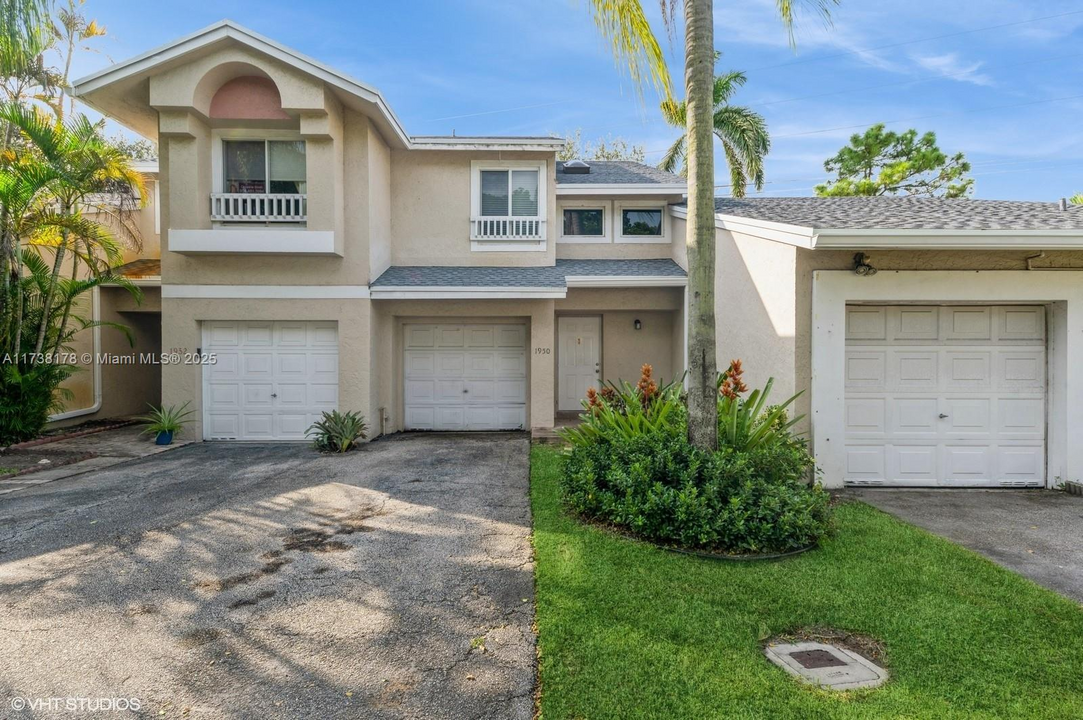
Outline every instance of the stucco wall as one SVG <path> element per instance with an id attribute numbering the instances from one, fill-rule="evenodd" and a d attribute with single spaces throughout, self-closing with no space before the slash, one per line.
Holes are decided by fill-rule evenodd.
<path id="1" fill-rule="evenodd" d="M 336 321 L 338 325 L 339 357 L 339 385 L 338 408 L 367 412 L 370 406 L 370 301 L 363 299 L 319 300 L 255 299 L 229 300 L 164 298 L 162 305 L 162 341 L 165 348 L 194 353 L 202 346 L 201 322 L 211 320 L 257 320 L 272 321 L 291 320 Z M 194 439 L 202 438 L 202 368 L 198 365 L 168 365 L 162 367 L 162 403 L 179 405 L 190 400 L 195 413 L 191 425 L 186 431 Z"/>
<path id="2" fill-rule="evenodd" d="M 444 265 L 529 266 L 552 265 L 555 257 L 556 236 L 555 217 L 555 155 L 551 153 L 529 152 L 480 152 L 413 150 L 393 150 L 391 164 L 391 260 L 394 265 Z M 470 233 L 471 203 L 471 162 L 477 160 L 501 160 L 547 160 L 547 242 L 545 251 L 480 252 L 471 250 Z"/>

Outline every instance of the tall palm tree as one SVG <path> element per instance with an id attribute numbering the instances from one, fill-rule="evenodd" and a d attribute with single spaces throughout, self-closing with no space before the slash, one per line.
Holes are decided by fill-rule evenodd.
<path id="1" fill-rule="evenodd" d="M 714 39 L 713 0 L 684 0 L 685 38 L 685 78 L 688 196 L 686 240 L 688 251 L 688 414 L 688 433 L 691 444 L 711 451 L 717 447 L 717 373 L 714 300 L 715 256 L 713 133 Z M 648 79 L 661 92 L 663 101 L 672 101 L 668 70 L 658 42 L 639 0 L 592 0 L 591 7 L 594 20 L 601 33 L 611 42 L 615 58 L 627 64 L 632 78 L 638 87 Z M 793 45 L 794 0 L 775 0 L 778 13 Z M 672 34 L 678 0 L 659 0 L 665 29 Z M 839 0 L 800 0 L 826 18 Z"/>
<path id="2" fill-rule="evenodd" d="M 757 190 L 762 189 L 764 178 L 763 160 L 770 148 L 770 140 L 765 120 L 761 115 L 745 107 L 730 105 L 729 100 L 738 88 L 746 83 L 745 73 L 734 71 L 715 77 L 713 89 L 713 133 L 720 141 L 730 171 L 733 197 L 743 197 L 748 184 L 753 183 Z M 659 168 L 668 172 L 686 173 L 685 160 L 687 152 L 687 138 L 683 133 L 670 147 L 659 164 Z M 663 118 L 672 125 L 685 131 L 687 123 L 687 106 L 685 102 L 663 101 L 661 107 Z"/>
<path id="3" fill-rule="evenodd" d="M 139 244 L 138 232 L 128 221 L 124 198 L 146 197 L 142 176 L 132 167 L 129 159 L 101 136 L 99 127 L 81 115 L 62 123 L 28 105 L 10 104 L 0 108 L 0 117 L 19 130 L 34 147 L 34 153 L 49 170 L 53 178 L 48 184 L 49 203 L 39 208 L 34 217 L 35 228 L 32 240 L 41 247 L 53 249 L 52 280 L 44 295 L 42 316 L 33 350 L 34 356 L 42 352 L 47 334 L 51 328 L 51 314 L 57 293 L 60 272 L 69 250 L 73 253 L 72 279 L 76 279 L 79 260 L 83 261 L 93 276 L 106 272 L 120 258 L 120 251 L 112 232 L 117 232 L 132 244 Z M 59 336 L 64 334 L 70 313 L 69 303 L 64 309 L 59 328 Z"/>

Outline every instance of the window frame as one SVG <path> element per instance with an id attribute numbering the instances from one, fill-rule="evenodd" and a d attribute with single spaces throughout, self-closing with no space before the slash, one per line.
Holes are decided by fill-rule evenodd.
<path id="1" fill-rule="evenodd" d="M 470 164 L 470 214 L 468 218 L 468 225 L 473 228 L 474 219 L 497 216 L 481 216 L 481 171 L 508 171 L 510 180 L 510 172 L 516 170 L 538 170 L 538 214 L 534 216 L 514 216 L 520 219 L 535 219 L 541 222 L 540 238 L 524 240 L 493 240 L 475 239 L 471 236 L 471 251 L 546 251 L 549 232 L 549 183 L 550 173 L 548 160 L 472 160 Z"/>
<path id="2" fill-rule="evenodd" d="M 562 201 L 558 203 L 557 214 L 557 219 L 559 223 L 558 242 L 566 244 L 608 244 L 613 242 L 612 221 L 612 202 L 608 200 L 581 200 L 579 201 Z M 602 210 L 603 233 L 599 235 L 565 235 L 564 230 L 564 210 Z"/>
<path id="3" fill-rule="evenodd" d="M 667 202 L 655 200 L 623 200 L 614 203 L 613 223 L 616 243 L 631 244 L 670 244 L 670 227 L 671 223 L 668 217 L 669 206 Z M 625 235 L 623 229 L 623 213 L 627 210 L 658 210 L 661 215 L 661 235 Z"/>
<path id="4" fill-rule="evenodd" d="M 270 169 L 269 154 L 266 143 L 272 141 L 299 141 L 305 143 L 306 185 L 307 183 L 308 155 L 307 141 L 298 131 L 286 130 L 217 129 L 212 132 L 212 193 L 225 193 L 225 141 L 240 141 L 265 142 L 265 180 L 266 194 L 279 194 L 270 192 Z M 302 194 L 307 196 L 307 192 Z"/>

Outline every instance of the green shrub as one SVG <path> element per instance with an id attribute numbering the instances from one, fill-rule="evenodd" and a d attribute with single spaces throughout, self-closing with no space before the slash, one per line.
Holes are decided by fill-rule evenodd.
<path id="1" fill-rule="evenodd" d="M 315 447 L 321 450 L 339 453 L 344 453 L 353 448 L 358 440 L 366 438 L 367 426 L 362 415 L 356 412 L 349 412 L 341 413 L 336 410 L 324 412 L 320 420 L 313 424 L 306 432 L 306 436 L 313 438 L 313 443 Z"/>
<path id="2" fill-rule="evenodd" d="M 697 450 L 687 441 L 687 412 L 677 384 L 649 394 L 639 385 L 610 386 L 609 392 L 589 394 L 581 426 L 564 433 L 571 446 L 563 464 L 562 491 L 568 507 L 585 518 L 620 527 L 648 540 L 691 548 L 740 553 L 780 552 L 812 544 L 830 529 L 829 496 L 813 480 L 813 463 L 804 441 L 790 433 L 793 422 L 784 415 L 787 404 L 764 412 L 767 391 L 750 393 L 747 404 L 738 397 L 744 391 L 739 364 L 728 388 L 742 432 L 727 436 L 720 426 L 720 449 L 714 453 Z M 720 424 L 734 421 L 733 413 L 720 417 Z M 728 443 L 727 437 L 745 440 L 740 446 Z M 650 389 L 649 367 L 643 371 Z"/>
<path id="3" fill-rule="evenodd" d="M 74 373 L 75 368 L 69 365 L 44 363 L 21 369 L 13 364 L 0 365 L 0 447 L 32 439 L 40 435 L 51 415 L 63 410 L 63 400 L 72 399 L 72 393 L 65 388 L 59 388 L 60 384 Z"/>

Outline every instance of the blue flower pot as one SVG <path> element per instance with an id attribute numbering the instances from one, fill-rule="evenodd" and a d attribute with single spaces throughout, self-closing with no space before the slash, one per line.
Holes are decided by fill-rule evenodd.
<path id="1" fill-rule="evenodd" d="M 156 445 L 163 446 L 171 444 L 173 440 L 173 431 L 164 431 L 158 433 L 155 441 Z"/>

